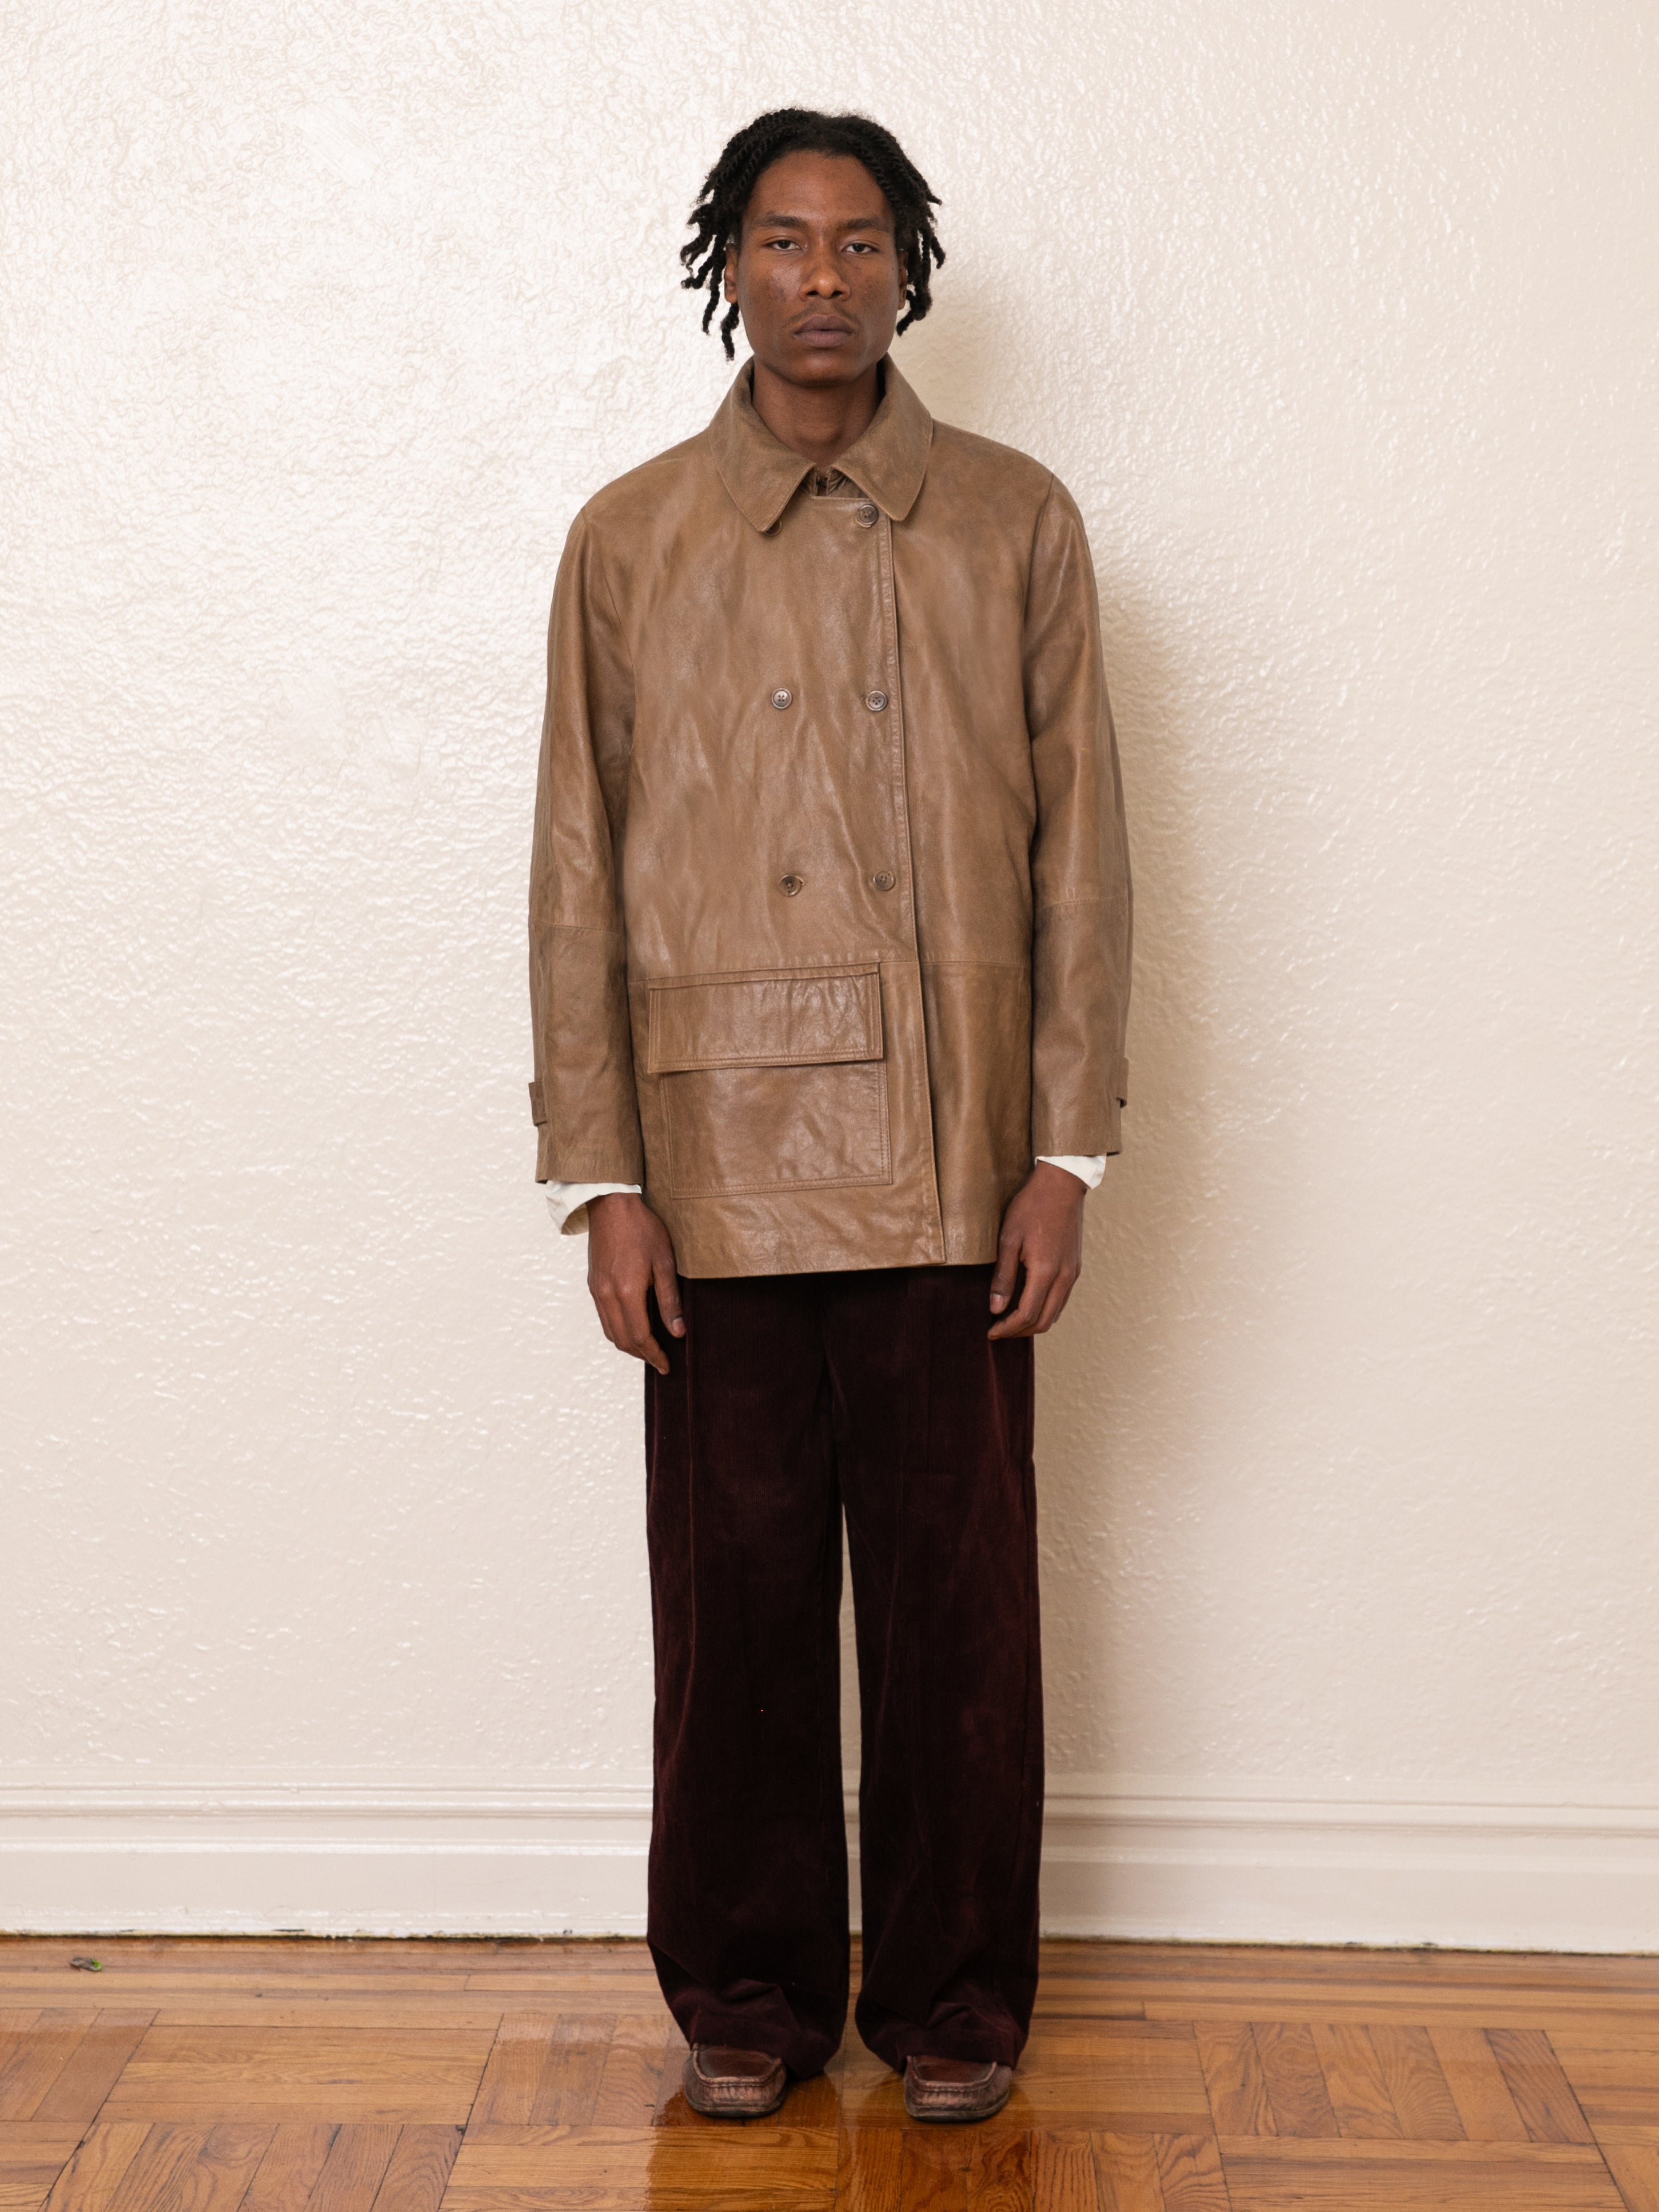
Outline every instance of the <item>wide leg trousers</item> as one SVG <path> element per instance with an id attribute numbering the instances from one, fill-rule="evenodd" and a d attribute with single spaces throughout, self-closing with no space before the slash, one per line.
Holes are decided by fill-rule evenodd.
<path id="1" fill-rule="evenodd" d="M 654 1814 L 649 1864 L 648 1936 L 665 1996 L 687 2039 L 769 2051 L 799 2075 L 817 2073 L 841 2044 L 849 1984 L 848 1875 L 840 1735 L 839 1632 L 843 1510 L 853 1576 L 862 1735 L 860 1821 L 864 1969 L 856 2023 L 866 2045 L 897 2069 L 911 2053 L 1015 2063 L 1026 2039 L 1036 1985 L 1042 1753 L 1030 1339 L 988 1342 L 989 1267 L 958 1267 L 681 1281 L 687 1336 L 668 1340 L 669 1376 L 647 1370 L 647 1525 L 655 1644 Z"/>

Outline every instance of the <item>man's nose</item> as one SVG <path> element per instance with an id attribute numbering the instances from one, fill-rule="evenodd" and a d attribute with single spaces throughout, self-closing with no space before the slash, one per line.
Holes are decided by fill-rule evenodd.
<path id="1" fill-rule="evenodd" d="M 826 247 L 810 255 L 804 273 L 803 290 L 814 296 L 824 297 L 842 295 L 847 289 L 842 272 L 831 249 Z"/>

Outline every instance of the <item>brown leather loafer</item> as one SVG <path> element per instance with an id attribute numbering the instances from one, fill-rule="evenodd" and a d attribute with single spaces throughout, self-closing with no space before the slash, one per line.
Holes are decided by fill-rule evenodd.
<path id="1" fill-rule="evenodd" d="M 918 2121 L 962 2124 L 984 2120 L 1002 2109 L 1011 2093 L 1013 2070 L 1007 2065 L 925 2056 L 908 2058 L 904 2075 L 904 2101 L 908 2116 Z"/>
<path id="2" fill-rule="evenodd" d="M 698 2113 L 716 2118 L 746 2119 L 765 2116 L 777 2110 L 784 2100 L 789 2083 L 783 2063 L 766 2053 L 735 2047 L 698 2044 L 692 2045 L 684 2064 L 683 2083 L 686 2100 Z"/>

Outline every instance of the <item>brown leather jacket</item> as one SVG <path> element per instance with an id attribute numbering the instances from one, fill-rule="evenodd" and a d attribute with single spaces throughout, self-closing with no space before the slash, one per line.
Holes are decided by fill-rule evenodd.
<path id="1" fill-rule="evenodd" d="M 529 918 L 539 1179 L 642 1183 L 690 1277 L 989 1261 L 1004 1207 L 1037 1155 L 1118 1151 L 1130 949 L 1130 888 L 1117 757 L 1102 670 L 1096 586 L 1078 507 L 1050 471 L 1018 453 L 933 420 L 889 360 L 883 400 L 869 428 L 827 476 L 775 438 L 754 411 L 746 363 L 708 428 L 599 492 L 573 524 L 553 598 Z"/>

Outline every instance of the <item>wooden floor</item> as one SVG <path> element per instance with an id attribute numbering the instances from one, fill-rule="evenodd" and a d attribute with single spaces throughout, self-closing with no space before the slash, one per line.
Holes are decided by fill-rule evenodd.
<path id="1" fill-rule="evenodd" d="M 1005 2113 L 981 2129 L 921 2128 L 905 2122 L 897 2081 L 850 2039 L 827 2077 L 798 2087 L 775 2119 L 738 2126 L 698 2120 L 678 2091 L 683 2047 L 661 2008 L 642 1946 L 621 1943 L 366 1942 L 0 1939 L 0 2212 L 549 2212 L 554 2207 L 978 2212 L 1659 2212 L 1659 1960 L 1074 1943 L 1049 1944 L 1032 2039 Z"/>

